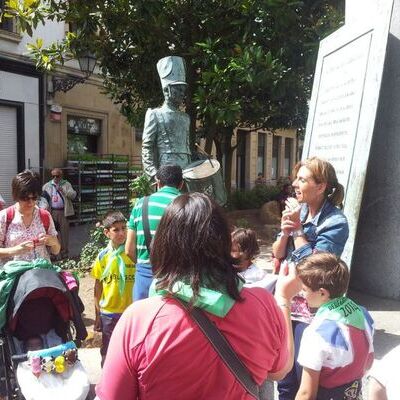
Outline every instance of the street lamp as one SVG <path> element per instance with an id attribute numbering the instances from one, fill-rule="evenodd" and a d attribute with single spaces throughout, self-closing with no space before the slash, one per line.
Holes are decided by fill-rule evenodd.
<path id="1" fill-rule="evenodd" d="M 88 51 L 81 54 L 77 57 L 81 72 L 86 76 L 82 77 L 76 77 L 68 74 L 66 78 L 62 78 L 53 76 L 52 82 L 53 84 L 53 92 L 62 91 L 65 93 L 74 87 L 77 83 L 84 83 L 87 78 L 92 74 L 96 65 L 97 60 L 95 55 Z"/>

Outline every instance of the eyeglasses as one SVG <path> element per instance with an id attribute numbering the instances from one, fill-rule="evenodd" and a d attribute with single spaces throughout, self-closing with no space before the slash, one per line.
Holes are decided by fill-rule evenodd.
<path id="1" fill-rule="evenodd" d="M 62 176 L 60 175 L 52 175 L 53 178 L 59 178 Z"/>
<path id="2" fill-rule="evenodd" d="M 39 198 L 38 197 L 37 195 L 34 195 L 30 196 L 23 196 L 19 199 L 22 201 L 35 201 Z"/>

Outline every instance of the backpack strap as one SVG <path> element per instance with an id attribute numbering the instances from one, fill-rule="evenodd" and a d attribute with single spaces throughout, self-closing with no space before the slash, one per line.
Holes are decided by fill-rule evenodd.
<path id="1" fill-rule="evenodd" d="M 50 213 L 46 210 L 39 208 L 39 215 L 42 223 L 45 229 L 46 233 L 47 235 L 49 230 L 50 224 L 50 217 L 51 219 Z"/>
<path id="2" fill-rule="evenodd" d="M 3 247 L 4 245 L 6 236 L 9 226 L 14 218 L 15 214 L 15 205 L 11 205 L 13 206 L 9 206 L 6 210 L 6 224 L 4 234 L 4 238 Z M 39 215 L 47 235 L 50 225 L 50 218 L 51 218 L 50 214 L 47 210 L 41 209 L 39 207 Z"/>
<path id="3" fill-rule="evenodd" d="M 14 218 L 15 214 L 15 205 L 13 205 L 6 208 L 6 222 L 4 234 L 4 237 L 2 245 L 4 248 L 6 240 L 6 236 L 9 226 Z"/>
<path id="4" fill-rule="evenodd" d="M 143 199 L 142 210 L 142 220 L 143 230 L 145 238 L 145 243 L 148 251 L 150 254 L 150 248 L 152 239 L 151 236 L 149 221 L 148 212 L 149 196 L 145 196 Z"/>
<path id="5" fill-rule="evenodd" d="M 9 226 L 14 218 L 15 214 L 15 205 L 11 205 L 13 206 L 9 206 L 6 210 L 6 227 L 4 235 L 5 234 L 6 234 L 8 230 Z"/>

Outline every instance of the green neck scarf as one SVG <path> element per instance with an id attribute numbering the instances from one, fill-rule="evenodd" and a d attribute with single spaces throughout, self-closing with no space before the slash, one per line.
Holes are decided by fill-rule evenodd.
<path id="1" fill-rule="evenodd" d="M 228 294 L 222 291 L 218 291 L 201 286 L 199 295 L 194 305 L 212 314 L 222 318 L 226 316 L 235 303 L 235 300 L 231 298 Z M 149 292 L 149 297 L 159 295 L 163 296 L 172 295 L 186 302 L 190 302 L 193 296 L 193 292 L 191 286 L 181 281 L 176 282 L 173 287 L 172 293 L 171 293 L 164 289 L 156 290 L 156 281 L 153 279 Z M 243 281 L 239 279 L 238 288 L 241 292 L 243 285 Z"/>
<path id="2" fill-rule="evenodd" d="M 365 330 L 365 319 L 364 314 L 360 307 L 354 302 L 350 299 L 346 297 L 341 297 L 332 300 L 320 306 L 316 314 L 316 318 L 319 318 L 331 320 L 343 323 L 347 325 L 352 326 L 361 330 Z"/>
<path id="3" fill-rule="evenodd" d="M 116 258 L 117 262 L 119 273 L 119 292 L 122 297 L 125 289 L 126 277 L 126 267 L 121 255 L 124 251 L 124 245 L 120 245 L 117 249 L 113 249 L 109 256 L 107 264 L 100 279 L 101 281 L 105 279 L 110 274 L 111 266 Z"/>

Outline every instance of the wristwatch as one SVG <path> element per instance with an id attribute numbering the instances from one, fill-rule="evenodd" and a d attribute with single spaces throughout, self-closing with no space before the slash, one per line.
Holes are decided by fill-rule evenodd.
<path id="1" fill-rule="evenodd" d="M 292 235 L 293 239 L 295 239 L 301 236 L 304 236 L 304 232 L 302 228 L 299 229 L 295 231 L 293 231 Z"/>

